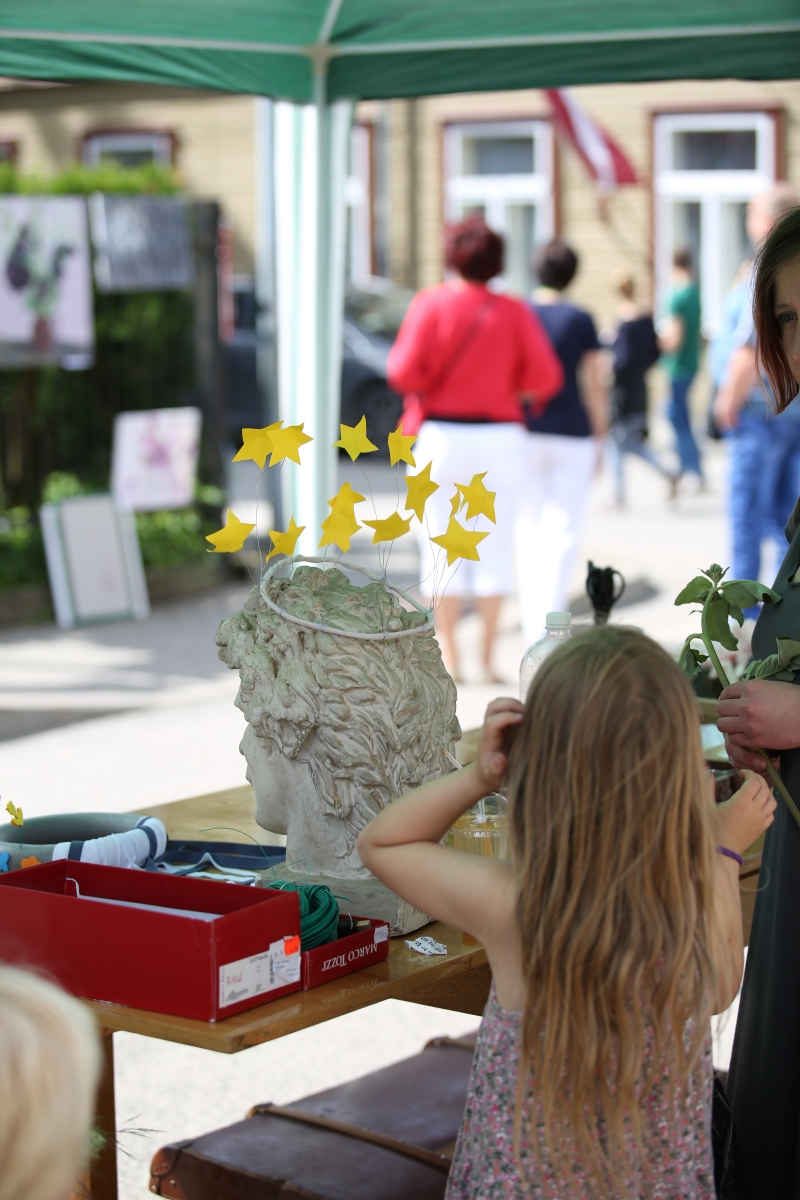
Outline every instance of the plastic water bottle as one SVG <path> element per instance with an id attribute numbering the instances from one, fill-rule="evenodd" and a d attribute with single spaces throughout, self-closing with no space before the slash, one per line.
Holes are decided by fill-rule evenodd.
<path id="1" fill-rule="evenodd" d="M 525 703 L 532 680 L 538 669 L 546 657 L 561 644 L 571 638 L 572 616 L 569 612 L 556 611 L 546 614 L 546 633 L 544 637 L 530 646 L 522 660 L 520 670 L 520 701 Z"/>

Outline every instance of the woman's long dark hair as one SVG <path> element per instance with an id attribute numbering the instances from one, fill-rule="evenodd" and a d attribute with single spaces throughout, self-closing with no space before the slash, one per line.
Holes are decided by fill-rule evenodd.
<path id="1" fill-rule="evenodd" d="M 773 393 L 776 412 L 781 413 L 797 395 L 798 383 L 791 370 L 782 344 L 780 327 L 774 309 L 775 276 L 784 266 L 800 257 L 800 207 L 795 207 L 776 223 L 764 242 L 756 260 L 756 272 L 753 302 L 753 312 L 757 336 L 757 361 L 767 376 Z"/>

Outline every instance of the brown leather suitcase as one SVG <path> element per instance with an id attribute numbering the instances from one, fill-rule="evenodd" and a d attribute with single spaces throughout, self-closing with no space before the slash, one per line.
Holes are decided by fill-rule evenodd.
<path id="1" fill-rule="evenodd" d="M 150 1192 L 180 1200 L 442 1200 L 465 1102 L 476 1034 L 461 1039 L 435 1038 L 420 1054 L 363 1077 L 297 1101 L 285 1108 L 258 1104 L 243 1121 L 195 1139 L 169 1145 L 158 1151 L 151 1162 Z"/>

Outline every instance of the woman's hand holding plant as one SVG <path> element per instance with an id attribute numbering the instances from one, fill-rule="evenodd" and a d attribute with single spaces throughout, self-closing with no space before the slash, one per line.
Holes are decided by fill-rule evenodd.
<path id="1" fill-rule="evenodd" d="M 753 679 L 746 681 L 733 683 L 722 692 L 718 704 L 718 727 L 725 736 L 726 749 L 734 765 L 740 769 L 746 768 L 764 774 L 767 770 L 764 759 L 758 751 L 758 746 L 767 746 L 770 750 L 779 751 L 800 746 L 800 688 L 795 684 L 764 679 Z"/>
<path id="2" fill-rule="evenodd" d="M 718 728 L 728 736 L 748 739 L 746 730 L 762 732 L 765 736 L 740 747 L 745 750 L 755 750 L 766 773 L 785 801 L 796 823 L 800 826 L 800 811 L 777 772 L 775 764 L 763 748 L 762 741 L 767 741 L 772 750 L 800 745 L 800 737 L 792 741 L 792 720 L 784 721 L 779 730 L 774 731 L 766 718 L 777 713 L 780 700 L 759 688 L 752 696 L 746 695 L 743 707 L 734 704 L 742 697 L 741 691 L 735 696 L 714 645 L 716 641 L 729 650 L 737 650 L 738 644 L 729 623 L 731 617 L 742 625 L 744 618 L 743 609 L 761 601 L 779 603 L 781 596 L 766 585 L 750 580 L 724 580 L 726 571 L 715 563 L 709 569 L 693 579 L 678 595 L 675 605 L 702 603 L 701 633 L 691 635 L 685 640 L 679 663 L 691 680 L 699 674 L 702 664 L 710 659 L 727 695 L 726 700 L 736 707 L 731 719 L 740 726 L 739 730 Z M 750 663 L 738 687 L 765 680 L 791 682 L 800 667 L 800 641 L 777 637 L 777 654 Z M 736 766 L 754 768 L 754 755 L 747 760 L 740 753 Z M 691 643 L 702 639 L 707 654 L 696 651 Z M 783 746 L 773 740 L 775 732 L 790 739 Z M 795 692 L 789 701 L 794 712 Z M 749 716 L 742 716 L 749 709 Z"/>

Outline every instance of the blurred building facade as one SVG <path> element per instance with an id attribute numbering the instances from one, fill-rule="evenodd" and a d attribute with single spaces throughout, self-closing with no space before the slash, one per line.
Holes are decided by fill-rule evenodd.
<path id="1" fill-rule="evenodd" d="M 603 319 L 613 307 L 608 278 L 615 267 L 628 267 L 640 281 L 642 298 L 653 297 L 656 308 L 667 285 L 672 247 L 681 244 L 693 249 L 700 277 L 705 332 L 712 334 L 721 301 L 748 252 L 743 216 L 747 198 L 779 178 L 800 185 L 800 82 L 715 81 L 636 84 L 575 88 L 574 96 L 620 145 L 636 167 L 640 184 L 621 188 L 603 205 L 581 160 L 555 137 L 546 96 L 540 91 L 470 94 L 358 104 L 352 139 L 348 205 L 348 273 L 355 283 L 379 275 L 415 289 L 441 280 L 444 222 L 477 211 L 507 236 L 507 270 L 500 285 L 523 295 L 534 285 L 529 261 L 534 245 L 559 232 L 573 244 L 583 260 L 573 294 Z M 218 201 L 233 231 L 234 269 L 239 276 L 252 276 L 257 242 L 257 102 L 250 97 L 132 85 L 22 85 L 6 80 L 0 90 L 0 158 L 13 158 L 22 172 L 48 174 L 77 162 L 94 163 L 109 158 L 129 164 L 154 161 L 174 164 L 189 194 Z"/>

